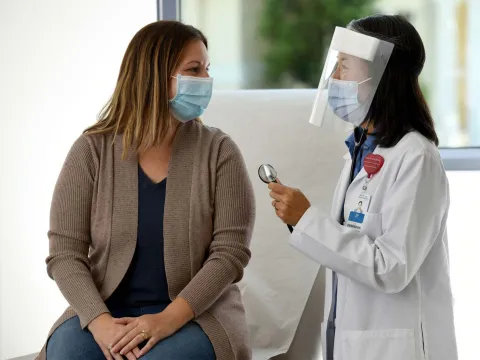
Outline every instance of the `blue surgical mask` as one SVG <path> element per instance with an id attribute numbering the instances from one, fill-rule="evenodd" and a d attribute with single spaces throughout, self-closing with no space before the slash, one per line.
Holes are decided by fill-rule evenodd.
<path id="1" fill-rule="evenodd" d="M 363 105 L 358 100 L 358 85 L 370 80 L 371 78 L 365 80 L 359 83 L 355 81 L 346 81 L 330 78 L 328 85 L 328 102 L 334 113 L 339 117 L 345 121 L 354 124 L 352 125 L 359 126 L 364 120 L 364 116 L 363 112 L 355 113 L 355 111 Z"/>
<path id="2" fill-rule="evenodd" d="M 182 122 L 187 122 L 201 116 L 208 105 L 212 96 L 213 78 L 208 77 L 208 78 L 185 76 L 179 74 L 176 76 L 177 82 L 177 93 L 175 97 L 169 101 L 170 105 L 170 110 L 173 116 L 178 120 Z"/>

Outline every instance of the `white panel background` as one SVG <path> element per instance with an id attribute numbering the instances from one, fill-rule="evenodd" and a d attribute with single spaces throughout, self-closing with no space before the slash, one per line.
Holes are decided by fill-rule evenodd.
<path id="1" fill-rule="evenodd" d="M 254 91 L 231 92 L 227 91 L 215 93 L 204 118 L 206 124 L 218 127 L 231 135 L 242 151 L 253 183 L 257 202 L 257 219 L 251 247 L 253 255 L 242 284 L 250 334 L 256 360 L 266 359 L 286 351 L 293 338 L 320 267 L 288 245 L 289 232 L 286 226 L 276 217 L 272 207 L 268 188 L 258 177 L 257 168 L 264 162 L 274 166 L 281 181 L 285 184 L 301 189 L 313 203 L 325 211 L 330 212 L 332 195 L 344 161 L 343 156 L 347 151 L 344 142 L 346 134 L 327 132 L 308 123 L 316 90 L 282 90 Z M 319 326 L 322 319 L 323 307 L 322 288 L 318 285 L 304 321 L 305 338 L 298 338 L 296 345 L 297 351 L 292 359 L 314 358 L 318 352 Z"/>

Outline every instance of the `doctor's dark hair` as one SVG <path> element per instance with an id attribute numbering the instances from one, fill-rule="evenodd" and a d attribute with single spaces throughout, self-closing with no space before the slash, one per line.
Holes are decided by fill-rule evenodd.
<path id="1" fill-rule="evenodd" d="M 351 30 L 386 41 L 394 44 L 394 48 L 377 89 L 366 118 L 373 120 L 375 127 L 377 144 L 384 147 L 393 147 L 411 130 L 417 131 L 438 146 L 438 139 L 431 114 L 419 84 L 419 76 L 423 68 L 426 58 L 425 49 L 421 38 L 414 26 L 403 16 L 375 15 L 352 21 L 347 27 Z"/>
<path id="2" fill-rule="evenodd" d="M 123 159 L 130 149 L 140 153 L 162 142 L 171 127 L 169 105 L 169 88 L 170 80 L 180 63 L 183 52 L 192 41 L 201 41 L 208 48 L 207 40 L 200 30 L 177 21 L 158 21 L 145 26 L 136 33 L 127 48 L 122 61 L 115 89 L 112 96 L 100 113 L 98 122 L 84 131 L 88 134 L 103 134 L 108 133 L 123 134 Z"/>

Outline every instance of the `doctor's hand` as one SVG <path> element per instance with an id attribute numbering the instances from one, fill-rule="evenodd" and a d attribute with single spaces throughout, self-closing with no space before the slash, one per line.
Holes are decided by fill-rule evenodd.
<path id="1" fill-rule="evenodd" d="M 268 186 L 271 191 L 270 196 L 274 199 L 272 203 L 276 211 L 276 215 L 285 223 L 289 225 L 295 226 L 311 206 L 310 202 L 300 190 L 292 188 L 282 185 L 277 178 L 277 183 L 270 183 Z"/>

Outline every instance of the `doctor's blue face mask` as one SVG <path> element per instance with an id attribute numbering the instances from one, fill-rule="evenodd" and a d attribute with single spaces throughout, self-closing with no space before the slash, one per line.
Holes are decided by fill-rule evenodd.
<path id="1" fill-rule="evenodd" d="M 205 78 L 200 77 L 184 76 L 180 74 L 176 76 L 177 82 L 177 92 L 174 98 L 169 101 L 171 114 L 177 119 L 182 122 L 187 122 L 201 116 L 208 105 L 212 96 L 213 78 L 209 77 Z"/>
<path id="2" fill-rule="evenodd" d="M 330 78 L 328 84 L 328 102 L 334 113 L 339 117 L 345 121 L 351 123 L 355 126 L 359 126 L 364 120 L 364 116 L 355 116 L 354 112 L 361 107 L 361 103 L 358 100 L 358 86 L 372 79 L 370 78 L 359 83 L 355 81 L 347 81 Z"/>

